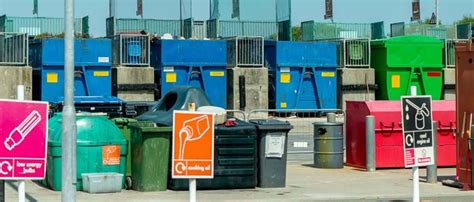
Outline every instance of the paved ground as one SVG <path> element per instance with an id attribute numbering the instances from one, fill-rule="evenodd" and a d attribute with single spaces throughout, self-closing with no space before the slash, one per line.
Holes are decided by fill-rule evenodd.
<path id="1" fill-rule="evenodd" d="M 316 169 L 304 163 L 296 162 L 290 162 L 288 167 L 286 188 L 270 189 L 221 190 L 211 191 L 198 191 L 198 201 L 318 201 L 378 201 L 409 200 L 411 195 L 412 183 L 410 179 L 411 171 L 407 169 L 395 170 L 380 170 L 374 173 L 368 173 L 352 168 L 334 170 Z M 111 201 L 115 202 L 122 201 L 187 201 L 188 191 L 171 191 L 146 193 L 131 191 L 124 191 L 116 194 L 90 194 L 82 192 L 77 193 L 77 201 Z M 474 201 L 474 191 L 464 192 L 454 188 L 446 187 L 440 184 L 429 184 L 420 182 L 422 200 L 433 201 Z M 32 201 L 60 201 L 60 193 L 45 189 L 31 182 L 27 182 L 27 200 Z M 16 201 L 16 183 L 9 182 L 6 186 L 6 201 Z M 455 170 L 450 168 L 439 169 L 439 179 L 454 178 Z M 424 169 L 421 169 L 420 177 L 424 180 Z"/>

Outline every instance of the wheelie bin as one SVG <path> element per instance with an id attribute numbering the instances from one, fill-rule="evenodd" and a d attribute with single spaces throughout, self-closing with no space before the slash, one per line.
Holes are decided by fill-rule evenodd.
<path id="1" fill-rule="evenodd" d="M 170 142 L 172 131 L 172 127 L 161 127 L 152 122 L 140 121 L 129 125 L 131 132 L 132 171 L 131 175 L 132 183 L 132 189 L 138 191 L 165 191 L 167 187 L 168 172 L 170 157 Z"/>
<path id="2" fill-rule="evenodd" d="M 127 154 L 127 159 L 125 185 L 127 189 L 131 189 L 131 170 L 132 166 L 131 155 L 131 130 L 129 124 L 138 122 L 134 119 L 128 118 L 115 118 L 111 121 L 121 130 L 122 134 L 127 141 L 127 150 L 129 151 Z"/>
<path id="3" fill-rule="evenodd" d="M 287 152 L 288 132 L 294 127 L 287 122 L 271 119 L 267 120 L 263 119 L 264 120 L 251 120 L 250 123 L 256 124 L 258 131 L 258 179 L 257 186 L 264 188 L 285 187 L 286 183 L 286 174 Z"/>

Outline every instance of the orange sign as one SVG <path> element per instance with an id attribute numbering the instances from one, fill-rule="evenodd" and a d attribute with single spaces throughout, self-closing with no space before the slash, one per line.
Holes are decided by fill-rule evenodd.
<path id="1" fill-rule="evenodd" d="M 210 113 L 180 111 L 175 111 L 173 118 L 173 132 L 172 155 L 172 178 L 190 178 L 188 179 L 203 178 L 212 179 L 214 171 L 213 164 L 214 166 L 214 115 Z"/>
<path id="2" fill-rule="evenodd" d="M 116 145 L 105 145 L 107 146 L 103 146 L 102 158 L 103 160 L 103 165 L 119 165 L 120 163 L 120 146 Z"/>

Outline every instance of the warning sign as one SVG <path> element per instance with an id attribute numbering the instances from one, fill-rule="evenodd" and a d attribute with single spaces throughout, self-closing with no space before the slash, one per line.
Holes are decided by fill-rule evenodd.
<path id="1" fill-rule="evenodd" d="M 214 171 L 213 167 L 214 163 L 214 115 L 210 113 L 179 111 L 175 111 L 173 118 L 173 131 L 172 154 L 172 178 L 203 178 L 212 179 Z"/>
<path id="2" fill-rule="evenodd" d="M 402 106 L 402 119 L 404 139 L 405 167 L 425 166 L 434 164 L 434 153 L 432 119 L 431 100 L 431 96 L 405 96 L 401 98 Z"/>
<path id="3" fill-rule="evenodd" d="M 102 153 L 103 165 L 119 165 L 120 163 L 120 146 L 118 145 L 105 145 L 107 146 L 103 146 Z"/>

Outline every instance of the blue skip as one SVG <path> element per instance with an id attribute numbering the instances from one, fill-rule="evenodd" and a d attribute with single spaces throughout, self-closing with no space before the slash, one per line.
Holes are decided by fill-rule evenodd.
<path id="1" fill-rule="evenodd" d="M 276 109 L 335 109 L 337 105 L 337 44 L 334 42 L 297 42 L 275 41 L 265 41 L 265 57 L 267 65 L 269 65 L 269 93 L 270 107 Z"/>

